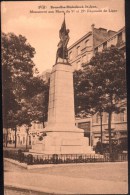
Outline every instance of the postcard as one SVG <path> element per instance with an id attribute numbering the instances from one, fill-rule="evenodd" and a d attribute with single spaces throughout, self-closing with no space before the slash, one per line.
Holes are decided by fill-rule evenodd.
<path id="1" fill-rule="evenodd" d="M 2 1 L 1 6 L 1 26 L 2 72 L 2 106 L 3 128 L 3 150 L 4 172 L 4 193 L 7 195 L 18 195 L 23 194 L 27 195 L 58 194 L 128 194 L 128 175 L 127 114 L 126 64 L 126 40 L 125 17 L 125 0 L 109 0 L 61 1 L 46 1 Z"/>

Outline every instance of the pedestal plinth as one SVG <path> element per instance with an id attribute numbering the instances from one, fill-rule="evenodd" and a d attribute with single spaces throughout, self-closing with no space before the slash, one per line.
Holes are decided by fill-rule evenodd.
<path id="1" fill-rule="evenodd" d="M 73 68 L 71 65 L 67 64 L 57 63 L 59 64 L 54 65 L 52 71 L 50 79 L 49 101 L 48 114 L 48 124 L 46 128 L 45 129 L 47 136 L 46 135 L 42 141 L 37 141 L 37 143 L 36 144 L 32 146 L 32 150 L 29 152 L 33 152 L 49 154 L 72 154 L 89 153 L 93 153 L 90 146 L 88 144 L 88 138 L 84 137 L 84 130 L 80 129 L 75 126 L 74 100 L 73 76 Z"/>

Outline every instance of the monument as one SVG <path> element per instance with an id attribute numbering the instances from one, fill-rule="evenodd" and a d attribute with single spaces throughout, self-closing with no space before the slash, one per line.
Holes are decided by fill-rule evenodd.
<path id="1" fill-rule="evenodd" d="M 60 42 L 59 40 L 58 46 L 55 65 L 53 65 L 50 80 L 49 98 L 48 117 L 48 124 L 45 129 L 46 135 L 42 141 L 37 141 L 37 143 L 32 146 L 31 152 L 41 153 L 46 154 L 85 154 L 94 153 L 88 143 L 88 138 L 84 137 L 84 130 L 80 129 L 75 126 L 74 98 L 73 77 L 73 67 L 69 64 L 68 59 L 68 55 L 67 46 L 69 39 L 69 31 L 70 30 L 66 29 L 65 16 L 63 23 L 59 32 Z"/>

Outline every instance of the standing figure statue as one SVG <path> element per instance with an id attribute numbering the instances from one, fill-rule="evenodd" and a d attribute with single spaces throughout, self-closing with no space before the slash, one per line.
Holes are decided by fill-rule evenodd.
<path id="1" fill-rule="evenodd" d="M 68 63 L 68 52 L 67 45 L 69 41 L 69 29 L 66 29 L 65 18 L 64 19 L 63 23 L 59 32 L 59 36 L 60 40 L 57 46 L 58 46 L 58 47 L 56 55 L 56 60 L 55 65 L 58 61 L 58 57 L 59 58 L 63 59 L 63 63 L 65 59 L 66 63 Z"/>

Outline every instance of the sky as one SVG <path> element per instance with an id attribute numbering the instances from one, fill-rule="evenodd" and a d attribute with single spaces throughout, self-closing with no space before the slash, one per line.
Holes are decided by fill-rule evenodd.
<path id="1" fill-rule="evenodd" d="M 68 47 L 72 45 L 76 41 L 91 30 L 91 25 L 95 24 L 96 29 L 100 27 L 117 31 L 122 28 L 125 24 L 124 0 L 87 0 L 85 1 L 20 1 L 2 2 L 1 8 L 2 18 L 2 26 L 1 28 L 4 33 L 12 32 L 18 35 L 20 34 L 26 37 L 31 46 L 35 48 L 36 52 L 35 56 L 33 60 L 40 73 L 48 69 L 51 69 L 55 62 L 57 47 L 59 40 L 59 30 L 62 24 L 64 17 L 63 10 L 66 14 L 66 25 L 69 30 L 70 28 L 70 38 L 69 42 Z M 30 13 L 30 10 L 37 11 L 42 11 L 45 13 Z M 77 6 L 78 8 L 72 8 L 66 6 Z M 53 13 L 49 13 L 49 11 L 53 11 Z M 55 7 L 61 7 L 59 8 L 53 8 Z M 58 12 L 55 11 L 58 10 Z"/>

